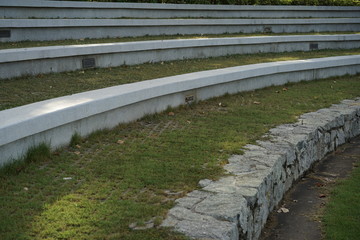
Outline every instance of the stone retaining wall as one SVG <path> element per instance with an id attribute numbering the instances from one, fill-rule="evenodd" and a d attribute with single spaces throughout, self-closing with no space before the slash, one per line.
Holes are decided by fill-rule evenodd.
<path id="1" fill-rule="evenodd" d="M 202 180 L 198 183 L 203 189 L 193 191 L 183 198 L 176 200 L 176 206 L 170 210 L 167 218 L 161 226 L 172 227 L 192 238 L 225 240 L 252 239 L 258 239 L 269 214 L 279 202 L 291 185 L 311 167 L 313 163 L 321 159 L 328 153 L 333 151 L 340 145 L 360 134 L 360 97 L 355 100 L 346 100 L 327 109 L 323 109 L 300 116 L 296 123 L 281 125 L 270 130 L 268 134 L 264 136 L 267 140 L 257 141 L 257 145 L 245 145 L 245 154 L 232 156 L 225 168 L 230 175 L 222 178 L 218 181 Z"/>
<path id="2" fill-rule="evenodd" d="M 74 2 L 66 1 L 21 0 L 13 0 L 9 1 L 4 1 L 0 2 L 0 6 L 2 10 L 0 17 L 7 18 L 108 18 L 119 18 L 123 17 L 132 18 L 162 18 L 189 17 L 240 18 L 297 18 L 348 17 L 360 17 L 360 7 L 319 6 L 265 6 L 211 5 L 169 4 L 121 3 Z"/>
<path id="3" fill-rule="evenodd" d="M 0 50 L 0 79 L 4 79 L 26 75 L 34 75 L 48 73 L 70 71 L 89 68 L 100 68 L 113 67 L 123 65 L 131 65 L 152 62 L 223 56 L 234 54 L 250 54 L 262 52 L 280 52 L 307 51 L 323 49 L 347 49 L 360 47 L 360 34 L 347 34 L 343 35 L 304 35 L 227 38 L 193 39 L 188 39 L 134 42 L 79 45 L 25 48 L 15 49 Z M 93 65 L 86 65 L 84 61 L 91 61 Z"/>
<path id="4" fill-rule="evenodd" d="M 310 19 L 307 18 L 303 19 L 0 19 L 0 42 L 37 41 L 94 38 L 131 37 L 151 35 L 202 34 L 244 33 L 270 33 L 325 32 L 356 32 L 360 31 L 360 18 L 318 18 Z"/>

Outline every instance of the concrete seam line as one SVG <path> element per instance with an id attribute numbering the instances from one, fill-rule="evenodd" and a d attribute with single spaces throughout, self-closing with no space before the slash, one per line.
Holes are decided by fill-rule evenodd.
<path id="1" fill-rule="evenodd" d="M 356 24 L 360 24 L 360 18 L 317 18 L 315 19 L 0 19 L 0 27 L 5 28 L 50 28 L 62 27 L 66 28 L 81 27 L 114 27 L 118 26 L 121 27 L 152 26 L 156 27 L 167 26 L 196 26 L 237 25 L 279 25 L 277 24 L 285 25 L 302 24 L 300 25 L 333 24 L 347 24 L 351 23 Z"/>
<path id="2" fill-rule="evenodd" d="M 232 156 L 224 169 L 232 175 L 224 177 L 217 181 L 213 181 L 206 179 L 199 182 L 202 189 L 193 191 L 183 198 L 176 200 L 176 206 L 170 210 L 162 226 L 170 227 L 193 238 L 230 240 L 241 239 L 258 239 L 269 214 L 280 201 L 285 193 L 297 179 L 303 175 L 315 162 L 321 159 L 328 153 L 333 151 L 339 146 L 360 134 L 360 97 L 355 100 L 345 100 L 326 109 L 322 109 L 315 112 L 301 115 L 296 123 L 281 125 L 272 129 L 265 136 L 268 140 L 257 141 L 257 145 L 245 145 L 245 154 Z"/>

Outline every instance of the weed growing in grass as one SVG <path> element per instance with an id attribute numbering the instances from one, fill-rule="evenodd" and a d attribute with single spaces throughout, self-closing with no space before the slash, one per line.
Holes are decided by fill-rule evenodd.
<path id="1" fill-rule="evenodd" d="M 73 134 L 70 141 L 69 146 L 73 148 L 74 148 L 82 142 L 82 137 L 77 132 Z"/>
<path id="2" fill-rule="evenodd" d="M 50 156 L 51 155 L 50 151 L 50 147 L 45 143 L 42 143 L 37 146 L 33 147 L 32 147 L 28 150 L 25 156 L 25 162 L 28 163 L 32 163 L 38 161 L 42 161 L 47 160 Z"/>
<path id="3" fill-rule="evenodd" d="M 1 168 L 0 169 L 0 175 L 4 174 L 5 175 L 17 174 L 21 172 L 23 170 L 29 165 L 36 162 L 42 162 L 50 159 L 51 155 L 51 153 L 49 145 L 45 143 L 41 143 L 41 144 L 29 148 L 24 157 L 17 159 L 13 160 L 12 162 L 7 164 Z"/>
<path id="4" fill-rule="evenodd" d="M 294 122 L 297 115 L 326 107 L 343 99 L 360 96 L 360 76 L 357 75 L 279 86 L 202 101 L 189 107 L 185 106 L 171 110 L 175 114 L 171 116 L 166 112 L 149 116 L 132 123 L 120 125 L 112 130 L 98 131 L 80 142 L 80 148 L 58 150 L 56 154 L 51 154 L 51 161 L 36 161 L 30 164 L 17 175 L 0 175 L 0 239 L 127 239 L 187 239 L 180 235 L 159 227 L 159 223 L 174 204 L 174 200 L 197 188 L 198 181 L 205 178 L 217 179 L 224 174 L 222 166 L 231 154 L 236 153 L 245 145 L 258 139 L 272 127 L 279 124 Z M 141 226 L 151 221 L 155 227 L 144 230 L 135 230 L 130 226 Z"/>

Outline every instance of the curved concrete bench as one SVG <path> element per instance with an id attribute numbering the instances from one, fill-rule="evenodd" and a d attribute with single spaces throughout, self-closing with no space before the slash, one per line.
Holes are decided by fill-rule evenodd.
<path id="1" fill-rule="evenodd" d="M 122 17 L 135 18 L 162 18 L 189 17 L 240 18 L 246 17 L 255 18 L 306 18 L 310 17 L 317 18 L 330 17 L 328 18 L 339 17 L 360 17 L 360 7 L 308 6 L 260 6 L 218 5 L 199 5 L 177 4 L 161 4 L 129 3 L 110 3 L 51 1 L 21 0 L 13 0 L 0 2 L 0 6 L 3 10 L 2 12 L 3 18 L 30 18 L 34 17 L 39 18 L 118 18 Z"/>
<path id="2" fill-rule="evenodd" d="M 251 240 L 258 239 L 269 214 L 278 204 L 286 191 L 290 188 L 294 181 L 298 179 L 311 167 L 313 163 L 321 159 L 328 153 L 333 151 L 340 145 L 360 134 L 360 97 L 354 101 L 346 100 L 327 109 L 322 109 L 318 111 L 301 115 L 296 123 L 282 125 L 270 130 L 265 137 L 271 140 L 257 141 L 257 145 L 245 145 L 245 154 L 232 156 L 225 168 L 231 175 L 224 177 L 217 181 L 201 180 L 198 184 L 204 188 L 189 193 L 186 197 L 176 200 L 176 206 L 170 210 L 167 218 L 161 226 L 171 227 L 193 238 L 224 240 L 231 240 L 246 239 Z"/>
<path id="3" fill-rule="evenodd" d="M 93 64 L 89 67 L 100 67 L 98 68 L 138 64 L 149 62 L 154 62 L 198 58 L 202 58 L 222 56 L 233 54 L 245 54 L 263 52 L 277 52 L 308 51 L 316 49 L 347 49 L 360 47 L 360 34 L 350 34 L 346 35 L 311 35 L 256 37 L 226 38 L 194 39 L 169 40 L 119 43 L 62 46 L 44 47 L 17 49 L 0 50 L 0 79 L 22 76 L 20 75 L 33 75 L 44 73 L 71 71 L 87 68 L 86 61 L 90 61 Z"/>
<path id="4" fill-rule="evenodd" d="M 44 101 L 6 110 L 0 112 L 0 166 L 22 156 L 30 147 L 35 146 L 43 142 L 48 143 L 53 148 L 68 144 L 72 136 L 76 132 L 82 136 L 87 135 L 98 129 L 111 128 L 118 124 L 133 121 L 145 115 L 163 111 L 169 106 L 174 107 L 193 101 L 202 100 L 228 93 L 234 93 L 256 89 L 274 85 L 281 85 L 286 83 L 317 79 L 348 74 L 356 74 L 360 72 L 360 55 L 346 56 L 325 58 L 257 64 L 193 73 L 123 85 L 81 93 Z"/>
<path id="5" fill-rule="evenodd" d="M 318 18 L 316 19 L 0 19 L 0 28 L 2 32 L 0 42 L 26 41 L 27 40 L 36 41 L 53 40 L 95 38 L 120 37 L 129 37 L 151 35 L 203 34 L 241 33 L 255 33 L 262 32 L 285 33 L 308 32 L 337 32 L 348 31 L 353 32 L 360 31 L 360 18 Z"/>

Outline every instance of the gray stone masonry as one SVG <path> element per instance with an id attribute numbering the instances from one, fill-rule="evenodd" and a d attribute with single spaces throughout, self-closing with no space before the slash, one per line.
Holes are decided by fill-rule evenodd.
<path id="1" fill-rule="evenodd" d="M 199 182 L 201 189 L 189 193 L 186 197 L 176 200 L 176 206 L 170 210 L 162 226 L 172 227 L 177 231 L 183 233 L 192 238 L 199 239 L 217 239 L 226 240 L 249 239 L 258 239 L 269 214 L 277 205 L 291 185 L 309 169 L 313 163 L 321 159 L 328 153 L 335 150 L 339 146 L 360 133 L 360 97 L 355 100 L 345 100 L 327 109 L 322 109 L 315 112 L 303 114 L 296 123 L 281 125 L 272 129 L 265 136 L 267 140 L 257 141 L 257 145 L 246 145 L 244 154 L 231 156 L 225 168 L 229 174 L 217 181 L 213 181 L 206 179 Z"/>

